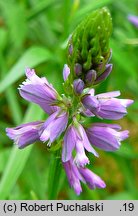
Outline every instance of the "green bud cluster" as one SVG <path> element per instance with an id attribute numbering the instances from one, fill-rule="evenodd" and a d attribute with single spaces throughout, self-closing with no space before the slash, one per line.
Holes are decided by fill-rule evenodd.
<path id="1" fill-rule="evenodd" d="M 107 8 L 103 8 L 95 11 L 86 17 L 78 26 L 74 31 L 68 43 L 68 52 L 67 63 L 71 70 L 71 75 L 72 79 L 74 79 L 79 76 L 75 72 L 75 65 L 78 64 L 82 66 L 82 70 L 79 75 L 80 78 L 84 81 L 85 81 L 85 77 L 87 72 L 90 70 L 95 70 L 97 75 L 98 76 L 102 74 L 104 72 L 106 64 L 107 63 L 111 53 L 109 46 L 109 39 L 111 35 L 112 29 L 112 19 L 110 14 Z"/>

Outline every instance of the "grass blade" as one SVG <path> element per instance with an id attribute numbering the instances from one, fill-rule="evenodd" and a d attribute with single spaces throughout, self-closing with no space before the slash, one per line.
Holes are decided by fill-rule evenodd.
<path id="1" fill-rule="evenodd" d="M 9 160 L 8 161 L 3 175 L 0 184 L 0 199 L 6 199 L 10 193 L 17 180 L 23 169 L 31 152 L 33 145 L 32 145 L 21 151 L 15 146 L 12 148 Z M 41 109 L 33 104 L 32 103 L 28 109 L 23 122 L 36 121 L 34 120 L 41 119 L 44 111 L 40 110 Z"/>
<path id="2" fill-rule="evenodd" d="M 18 80 L 23 74 L 24 76 L 24 68 L 28 66 L 29 67 L 34 67 L 39 64 L 48 60 L 52 58 L 51 54 L 48 50 L 41 47 L 31 47 L 33 48 L 29 48 L 22 56 L 17 63 L 13 66 L 9 72 L 5 77 L 0 83 L 0 93 L 1 93 L 5 90 L 12 84 Z"/>

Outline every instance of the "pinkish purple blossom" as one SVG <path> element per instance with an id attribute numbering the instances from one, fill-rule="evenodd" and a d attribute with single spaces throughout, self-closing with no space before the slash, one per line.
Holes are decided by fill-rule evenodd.
<path id="1" fill-rule="evenodd" d="M 6 128 L 7 135 L 8 135 L 10 139 L 14 140 L 14 142 L 18 147 L 20 149 L 24 148 L 29 145 L 35 142 L 40 140 L 39 137 L 39 130 L 43 124 L 43 122 L 39 121 L 35 122 L 32 122 L 24 124 L 21 125 L 14 128 Z"/>
<path id="2" fill-rule="evenodd" d="M 107 151 L 116 151 L 120 146 L 122 141 L 128 137 L 128 130 L 120 131 L 121 127 L 119 125 L 100 123 L 93 123 L 90 127 L 86 127 L 84 122 L 81 121 L 81 117 L 97 117 L 103 119 L 109 119 L 114 120 L 122 118 L 127 112 L 126 108 L 134 101 L 127 99 L 119 99 L 116 97 L 120 96 L 120 92 L 118 91 L 104 93 L 96 95 L 94 93 L 94 89 L 89 88 L 85 89 L 85 83 L 79 78 L 73 80 L 70 87 L 73 98 L 62 95 L 62 98 L 53 87 L 45 78 L 40 78 L 36 75 L 34 70 L 27 68 L 26 73 L 27 79 L 19 88 L 20 95 L 25 99 L 31 102 L 38 104 L 49 116 L 46 121 L 40 121 L 23 124 L 14 128 L 7 128 L 6 131 L 10 139 L 14 140 L 14 141 L 20 149 L 29 145 L 36 141 L 47 142 L 49 147 L 61 136 L 60 142 L 63 144 L 62 153 L 62 162 L 67 175 L 70 186 L 73 187 L 78 196 L 82 191 L 81 182 L 86 183 L 90 189 L 101 188 L 105 187 L 104 181 L 98 176 L 85 167 L 90 161 L 86 154 L 89 152 L 98 158 L 98 154 L 93 147 L 94 146 Z M 86 76 L 88 82 L 98 82 L 106 78 L 107 75 L 111 72 L 112 66 L 111 64 L 107 64 L 104 73 L 96 79 L 96 73 L 91 69 Z M 64 81 L 68 84 L 70 77 L 70 68 L 65 64 L 63 71 L 63 75 Z M 76 75 L 82 73 L 82 69 L 80 65 L 76 65 L 75 71 Z"/>
<path id="3" fill-rule="evenodd" d="M 87 164 L 89 164 L 89 160 L 86 155 L 85 153 L 85 149 L 89 152 L 93 153 L 94 155 L 98 157 L 98 153 L 94 150 L 90 143 L 88 139 L 85 131 L 81 124 L 77 123 L 77 124 L 76 128 L 74 125 L 70 125 L 67 130 L 64 137 L 64 141 L 62 153 L 62 161 L 65 162 L 69 161 L 71 159 L 72 155 L 72 152 L 74 148 L 76 151 L 76 156 L 74 160 L 78 167 L 83 167 Z"/>
<path id="4" fill-rule="evenodd" d="M 79 194 L 82 192 L 82 188 L 80 182 L 84 182 L 82 183 L 87 184 L 90 189 L 101 188 L 105 188 L 106 186 L 103 180 L 98 176 L 90 170 L 87 168 L 78 167 L 74 162 L 72 157 L 70 160 L 64 163 L 63 161 L 63 166 L 65 170 L 67 175 L 68 181 L 70 185 L 74 190 L 77 195 L 81 195 Z"/>
<path id="5" fill-rule="evenodd" d="M 49 116 L 49 117 L 46 121 L 42 126 L 40 129 L 39 133 L 40 135 L 40 140 L 44 142 L 48 141 L 49 139 L 49 146 L 53 141 L 54 143 L 54 140 L 58 138 L 60 135 L 65 129 L 67 125 L 68 121 L 68 113 L 65 111 L 57 110 L 59 111 L 57 111 Z"/>
<path id="6" fill-rule="evenodd" d="M 92 90 L 82 98 L 82 102 L 85 108 L 87 109 L 96 116 L 100 118 L 115 120 L 122 118 L 123 116 L 127 114 L 127 112 L 126 108 L 133 103 L 133 100 L 127 99 L 117 99 L 116 97 L 120 95 L 120 92 L 118 91 L 110 92 L 99 94 L 94 96 L 94 89 L 92 92 Z"/>
<path id="7" fill-rule="evenodd" d="M 57 92 L 53 87 L 52 85 L 48 83 L 47 79 L 44 77 L 40 78 L 36 75 L 34 70 L 32 69 L 27 68 L 26 70 L 26 74 L 27 78 L 22 84 L 19 88 L 20 95 L 25 99 L 31 102 L 38 104 L 46 113 L 50 114 L 57 110 L 57 108 L 58 107 L 54 106 L 56 102 L 58 97 L 58 93 Z"/>
<path id="8" fill-rule="evenodd" d="M 92 127 L 87 128 L 86 131 L 88 138 L 92 145 L 96 146 L 97 147 L 106 151 L 113 151 L 118 150 L 121 144 L 121 140 L 122 141 L 128 138 L 128 133 L 130 133 L 126 130 L 124 131 L 120 131 L 121 127 L 119 125 L 111 124 L 97 123 L 95 123 L 90 126 Z"/>
<path id="9" fill-rule="evenodd" d="M 67 64 L 65 64 L 63 70 L 63 77 L 64 81 L 66 81 L 70 73 L 70 69 Z"/>

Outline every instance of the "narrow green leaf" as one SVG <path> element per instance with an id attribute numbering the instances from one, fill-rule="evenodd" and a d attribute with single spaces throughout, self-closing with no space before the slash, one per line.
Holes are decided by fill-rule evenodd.
<path id="1" fill-rule="evenodd" d="M 32 11 L 29 11 L 29 13 L 27 17 L 27 20 L 31 20 L 42 13 L 52 5 L 58 2 L 54 0 L 46 0 L 48 1 L 42 0 L 44 1 L 39 1 L 39 3 L 34 5 L 36 6 L 30 10 Z"/>
<path id="2" fill-rule="evenodd" d="M 24 71 L 25 67 L 34 67 L 41 63 L 46 61 L 52 58 L 51 54 L 48 50 L 41 47 L 31 47 L 26 51 L 18 61 L 11 69 L 7 74 L 4 79 L 0 82 L 0 93 L 2 92 L 12 84 L 17 81 L 20 77 L 24 75 Z"/>
<path id="3" fill-rule="evenodd" d="M 59 156 L 59 151 L 57 151 L 55 155 L 54 153 L 51 158 L 51 166 L 50 164 L 51 169 L 49 171 L 49 181 L 48 194 L 48 198 L 49 200 L 53 199 L 57 199 L 57 197 L 59 190 L 59 185 L 61 174 L 61 158 Z"/>
<path id="4" fill-rule="evenodd" d="M 128 61 L 128 56 L 127 52 L 123 51 L 125 50 L 123 49 L 118 45 L 117 47 L 116 42 L 113 38 L 111 41 L 111 47 L 113 50 L 113 60 L 115 60 L 115 61 L 120 68 L 125 71 L 128 76 L 132 75 L 131 76 L 131 78 L 137 79 L 137 70 L 133 62 L 134 61 Z M 122 60 L 123 58 L 123 62 Z M 131 71 L 130 69 L 131 67 Z"/>
<path id="5" fill-rule="evenodd" d="M 31 152 L 33 145 L 31 145 L 23 150 L 19 150 L 16 146 L 13 147 L 11 151 L 9 160 L 8 161 L 3 175 L 0 184 L 0 199 L 6 199 L 10 193 L 17 180 L 23 169 Z M 43 115 L 43 111 L 37 106 L 33 104 L 31 104 L 28 109 L 27 111 L 23 122 L 35 121 L 36 120 L 41 119 Z"/>
<path id="6" fill-rule="evenodd" d="M 5 166 L 6 163 L 9 157 L 9 156 L 11 149 L 9 148 L 4 148 L 6 149 L 1 149 L 0 154 L 0 172 L 2 172 L 4 170 Z"/>
<path id="7" fill-rule="evenodd" d="M 21 109 L 18 102 L 15 90 L 14 91 L 13 87 L 10 86 L 6 91 L 6 96 L 9 106 L 10 111 L 12 114 L 12 118 L 15 124 L 19 124 L 21 122 L 22 118 L 22 114 Z"/>
<path id="8" fill-rule="evenodd" d="M 27 30 L 27 25 L 26 20 L 25 11 L 21 4 L 17 3 L 19 2 L 14 3 L 10 0 L 8 0 L 0 2 L 0 5 L 2 9 L 2 12 L 9 30 L 10 38 L 9 38 L 14 45 L 18 47 L 20 47 L 24 41 L 26 36 Z"/>

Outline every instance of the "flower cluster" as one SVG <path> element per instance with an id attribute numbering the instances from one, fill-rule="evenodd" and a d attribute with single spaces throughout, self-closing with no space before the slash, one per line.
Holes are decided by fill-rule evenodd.
<path id="1" fill-rule="evenodd" d="M 62 163 L 67 175 L 70 186 L 74 188 L 75 192 L 79 195 L 82 190 L 80 182 L 87 183 L 90 189 L 99 188 L 104 188 L 105 184 L 102 179 L 87 168 L 86 165 L 90 163 L 89 159 L 86 155 L 86 151 L 91 153 L 98 158 L 98 154 L 93 147 L 94 146 L 107 151 L 116 151 L 120 146 L 120 142 L 128 137 L 128 131 L 121 131 L 121 126 L 114 124 L 98 123 L 94 123 L 88 127 L 84 126 L 84 122 L 82 123 L 81 117 L 93 117 L 95 116 L 101 119 L 112 119 L 114 120 L 122 118 L 127 113 L 126 108 L 134 101 L 126 99 L 121 99 L 115 98 L 120 95 L 119 91 L 105 93 L 94 95 L 94 89 L 84 89 L 83 81 L 79 79 L 75 80 L 72 87 L 77 99 L 79 98 L 79 102 L 75 109 L 73 106 L 73 101 L 69 98 L 65 97 L 60 97 L 57 92 L 53 87 L 45 78 L 39 78 L 36 74 L 34 70 L 27 68 L 26 73 L 27 79 L 19 88 L 20 95 L 25 99 L 31 102 L 38 104 L 49 116 L 46 122 L 40 121 L 23 124 L 14 128 L 6 128 L 7 135 L 18 145 L 16 146 L 21 149 L 35 142 L 40 140 L 44 142 L 49 146 L 64 132 L 62 152 Z M 69 67 L 65 64 L 63 72 L 65 83 L 70 73 Z M 74 153 L 75 157 L 73 158 Z"/>
<path id="2" fill-rule="evenodd" d="M 97 123 L 93 122 L 91 125 L 87 125 L 85 120 L 97 118 L 101 120 L 105 119 L 112 120 L 119 120 L 127 114 L 126 108 L 134 102 L 128 99 L 119 99 L 120 92 L 116 91 L 98 94 L 95 94 L 95 90 L 91 87 L 105 80 L 112 70 L 112 64 L 109 63 L 112 53 L 108 46 L 108 42 L 105 38 L 109 38 L 109 29 L 111 29 L 111 20 L 109 12 L 105 9 L 100 10 L 102 11 L 95 12 L 89 17 L 85 21 L 87 31 L 84 30 L 84 22 L 78 29 L 70 39 L 68 48 L 69 54 L 68 65 L 66 64 L 63 69 L 64 88 L 65 92 L 61 97 L 51 84 L 50 85 L 45 77 L 39 78 L 33 69 L 26 68 L 26 74 L 27 78 L 19 88 L 19 92 L 22 97 L 28 101 L 38 104 L 49 116 L 46 121 L 40 121 L 23 124 L 14 128 L 7 128 L 6 131 L 10 139 L 14 140 L 15 144 L 21 149 L 37 141 L 47 142 L 47 146 L 56 145 L 56 141 L 58 138 L 58 143 L 61 143 L 62 155 L 62 163 L 66 173 L 70 185 L 78 195 L 82 192 L 81 182 L 87 184 L 90 189 L 103 188 L 106 186 L 103 180 L 89 169 L 87 167 L 90 161 L 87 155 L 87 151 L 97 157 L 99 156 L 94 147 L 100 148 L 105 151 L 114 151 L 120 148 L 120 142 L 128 138 L 128 130 L 121 131 L 121 127 L 117 124 Z M 88 35 L 88 30 L 92 22 L 92 31 Z M 89 47 L 87 40 L 91 38 Z M 76 40 L 78 36 L 80 40 Z"/>

